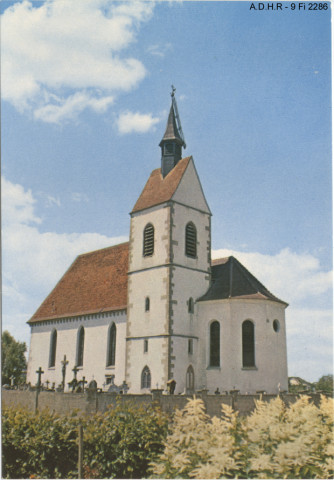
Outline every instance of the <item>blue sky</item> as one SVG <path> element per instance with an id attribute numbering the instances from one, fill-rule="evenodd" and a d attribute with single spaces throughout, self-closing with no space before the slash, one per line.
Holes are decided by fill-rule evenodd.
<path id="1" fill-rule="evenodd" d="M 251 2 L 112 2 L 105 0 L 56 1 L 43 2 L 1 2 L 2 52 L 2 115 L 3 329 L 8 329 L 16 338 L 29 342 L 29 329 L 26 322 L 77 255 L 128 239 L 129 214 L 151 171 L 161 165 L 159 143 L 164 132 L 170 101 L 171 84 L 175 85 L 179 111 L 187 145 L 184 155 L 192 154 L 212 213 L 212 240 L 213 256 L 233 254 L 275 294 L 288 302 L 287 321 L 289 374 L 312 380 L 332 371 L 332 315 L 331 90 L 330 11 L 250 11 Z"/>

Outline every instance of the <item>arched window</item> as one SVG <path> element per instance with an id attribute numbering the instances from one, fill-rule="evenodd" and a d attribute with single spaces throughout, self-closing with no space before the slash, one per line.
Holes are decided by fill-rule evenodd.
<path id="1" fill-rule="evenodd" d="M 220 365 L 220 325 L 218 321 L 213 321 L 210 326 L 210 366 L 215 367 L 219 367 Z"/>
<path id="2" fill-rule="evenodd" d="M 243 367 L 255 367 L 255 350 L 254 325 L 252 321 L 247 320 L 242 323 L 242 361 Z"/>
<path id="3" fill-rule="evenodd" d="M 143 239 L 143 256 L 152 256 L 154 252 L 154 229 L 153 225 L 149 223 L 150 224 L 147 224 L 144 230 Z"/>
<path id="4" fill-rule="evenodd" d="M 50 344 L 49 364 L 49 368 L 51 367 L 55 367 L 56 360 L 56 356 L 57 338 L 57 330 L 54 329 L 51 333 Z"/>
<path id="5" fill-rule="evenodd" d="M 192 297 L 190 297 L 188 301 L 188 313 L 194 313 L 194 301 Z"/>
<path id="6" fill-rule="evenodd" d="M 146 312 L 150 310 L 150 299 L 151 298 L 147 297 L 145 299 L 145 310 Z"/>
<path id="7" fill-rule="evenodd" d="M 116 328 L 115 323 L 112 323 L 109 328 L 108 333 L 108 337 L 107 358 L 107 366 L 115 366 L 116 348 Z"/>
<path id="8" fill-rule="evenodd" d="M 186 393 L 189 394 L 194 392 L 194 371 L 192 366 L 190 365 L 187 370 L 186 375 Z"/>
<path id="9" fill-rule="evenodd" d="M 76 366 L 83 366 L 84 350 L 84 344 L 85 332 L 83 327 L 81 326 L 78 331 L 77 342 L 77 349 L 76 362 Z"/>
<path id="10" fill-rule="evenodd" d="M 142 372 L 141 377 L 141 387 L 142 389 L 146 389 L 151 388 L 151 374 L 149 368 L 146 366 L 145 366 Z"/>
<path id="11" fill-rule="evenodd" d="M 190 257 L 195 258 L 196 258 L 197 254 L 197 234 L 195 225 L 191 222 L 190 222 L 186 225 L 185 234 L 185 254 Z"/>
<path id="12" fill-rule="evenodd" d="M 273 328 L 276 333 L 278 333 L 280 329 L 280 324 L 278 320 L 276 318 L 273 322 Z"/>

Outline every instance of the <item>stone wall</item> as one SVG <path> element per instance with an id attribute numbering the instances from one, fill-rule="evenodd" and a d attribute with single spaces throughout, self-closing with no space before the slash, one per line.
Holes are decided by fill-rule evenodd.
<path id="1" fill-rule="evenodd" d="M 92 414 L 96 412 L 103 412 L 107 410 L 108 406 L 113 405 L 117 402 L 148 406 L 153 403 L 160 406 L 162 410 L 168 413 L 172 413 L 176 409 L 181 409 L 186 405 L 187 401 L 192 396 L 182 395 L 162 395 L 161 390 L 153 390 L 152 394 L 140 395 L 118 395 L 110 393 L 65 393 L 41 391 L 38 396 L 38 409 L 41 411 L 46 408 L 60 414 L 66 414 L 76 410 L 81 414 Z M 242 415 L 247 415 L 251 413 L 255 406 L 255 401 L 261 397 L 265 401 L 270 401 L 276 395 L 208 395 L 204 392 L 200 392 L 197 396 L 203 399 L 207 412 L 211 416 L 219 416 L 221 412 L 221 403 L 229 405 Z M 36 392 L 30 391 L 8 390 L 2 390 L 2 405 L 22 407 L 34 411 L 36 403 Z M 288 405 L 295 402 L 299 398 L 299 394 L 281 394 L 281 398 Z M 308 394 L 312 402 L 319 405 L 320 399 L 320 394 Z"/>

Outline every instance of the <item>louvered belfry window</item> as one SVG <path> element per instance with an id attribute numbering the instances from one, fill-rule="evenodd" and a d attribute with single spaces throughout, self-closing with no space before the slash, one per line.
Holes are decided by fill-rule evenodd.
<path id="1" fill-rule="evenodd" d="M 194 258 L 196 258 L 197 254 L 197 234 L 195 225 L 191 222 L 190 222 L 186 225 L 185 240 L 185 252 L 187 256 Z"/>
<path id="2" fill-rule="evenodd" d="M 143 255 L 144 257 L 148 256 L 152 256 L 154 252 L 154 228 L 152 224 L 147 224 L 144 230 L 143 245 Z"/>

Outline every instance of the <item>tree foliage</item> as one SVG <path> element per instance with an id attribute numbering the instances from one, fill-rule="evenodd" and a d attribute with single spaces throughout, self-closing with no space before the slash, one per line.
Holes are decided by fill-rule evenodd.
<path id="1" fill-rule="evenodd" d="M 315 385 L 316 389 L 326 393 L 333 394 L 333 376 L 332 374 L 328 374 L 321 377 Z"/>
<path id="2" fill-rule="evenodd" d="M 27 349 L 25 342 L 21 342 L 17 341 L 13 338 L 7 330 L 2 333 L 2 340 L 1 344 L 2 350 L 1 354 L 2 358 L 2 384 L 11 384 L 11 376 L 14 380 L 14 384 L 21 383 L 22 379 L 22 374 L 26 369 L 26 364 L 25 353 Z"/>
<path id="3" fill-rule="evenodd" d="M 184 410 L 175 415 L 173 426 L 165 442 L 165 448 L 159 459 L 151 464 L 153 478 L 327 478 L 332 478 L 334 473 L 333 455 L 334 451 L 333 434 L 333 400 L 323 396 L 319 408 L 309 401 L 308 397 L 302 397 L 289 407 L 278 397 L 270 402 L 258 401 L 254 412 L 248 417 L 241 418 L 228 406 L 222 404 L 222 417 L 210 419 L 205 413 L 202 400 L 196 399 L 190 401 Z"/>
<path id="4" fill-rule="evenodd" d="M 163 443 L 167 433 L 167 417 L 159 410 L 151 407 L 145 408 L 127 404 L 108 409 L 105 413 L 82 417 L 75 414 L 62 416 L 46 411 L 35 414 L 22 409 L 3 408 L 2 437 L 2 452 L 3 478 L 78 478 L 78 428 L 80 422 L 83 427 L 84 455 L 83 464 L 85 478 L 141 478 L 147 476 L 149 464 L 156 455 L 162 451 Z"/>

